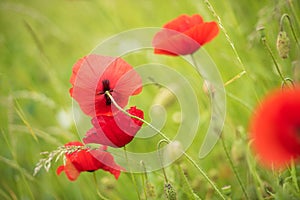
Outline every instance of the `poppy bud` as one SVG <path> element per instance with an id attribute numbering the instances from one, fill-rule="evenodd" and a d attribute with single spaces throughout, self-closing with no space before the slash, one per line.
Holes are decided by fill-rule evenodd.
<path id="1" fill-rule="evenodd" d="M 222 187 L 222 190 L 225 195 L 230 196 L 232 191 L 231 189 L 231 185 L 227 185 L 227 186 Z"/>
<path id="2" fill-rule="evenodd" d="M 176 112 L 172 115 L 172 118 L 173 122 L 178 123 L 176 124 L 180 124 L 182 121 L 182 115 L 180 111 Z"/>
<path id="3" fill-rule="evenodd" d="M 156 194 L 154 185 L 149 182 L 147 182 L 146 185 L 146 192 L 148 197 L 152 198 L 156 198 Z"/>
<path id="4" fill-rule="evenodd" d="M 242 161 L 245 155 L 244 146 L 245 145 L 243 141 L 240 139 L 239 139 L 235 141 L 234 142 L 232 145 L 231 154 L 232 160 L 236 163 L 238 163 Z"/>
<path id="5" fill-rule="evenodd" d="M 166 106 L 172 105 L 172 103 L 176 100 L 176 96 L 174 94 L 171 89 L 173 89 L 174 92 L 174 88 L 175 90 L 177 86 L 175 85 L 171 86 L 170 85 L 170 89 L 166 88 L 161 88 L 159 92 L 154 99 L 153 104 L 158 104 L 163 106 L 164 107 L 168 107 Z"/>
<path id="6" fill-rule="evenodd" d="M 286 32 L 284 31 L 280 31 L 277 38 L 277 50 L 279 54 L 280 57 L 284 59 L 286 59 L 288 56 L 290 49 L 290 41 L 288 36 Z"/>
<path id="7" fill-rule="evenodd" d="M 177 198 L 176 192 L 172 185 L 170 183 L 166 183 L 165 186 L 165 193 L 168 200 L 176 200 Z"/>
<path id="8" fill-rule="evenodd" d="M 112 179 L 108 177 L 103 177 L 101 180 L 101 185 L 104 186 L 105 190 L 113 191 L 115 188 L 115 184 L 116 182 Z"/>
<path id="9" fill-rule="evenodd" d="M 171 160 L 169 161 L 175 161 L 176 159 L 176 162 L 180 163 L 181 158 L 180 160 L 179 158 L 182 154 L 183 153 L 183 149 L 182 145 L 179 141 L 176 141 L 176 140 L 172 142 L 167 145 L 164 158 Z"/>
<path id="10" fill-rule="evenodd" d="M 299 83 L 300 81 L 300 60 L 296 60 L 298 61 L 295 61 L 292 63 L 293 67 L 293 78 L 295 82 Z"/>

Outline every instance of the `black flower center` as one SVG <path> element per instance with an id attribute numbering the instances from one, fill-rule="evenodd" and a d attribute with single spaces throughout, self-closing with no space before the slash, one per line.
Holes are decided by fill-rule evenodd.
<path id="1" fill-rule="evenodd" d="M 102 91 L 101 91 L 97 94 L 100 95 L 104 94 L 105 99 L 106 101 L 106 105 L 111 105 L 111 101 L 110 97 L 106 94 L 107 91 L 111 93 L 114 91 L 110 88 L 110 81 L 106 79 L 102 81 L 102 85 L 103 87 Z"/>

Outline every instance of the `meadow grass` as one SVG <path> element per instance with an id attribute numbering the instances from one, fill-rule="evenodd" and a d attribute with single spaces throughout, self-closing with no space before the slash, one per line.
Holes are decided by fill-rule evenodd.
<path id="1" fill-rule="evenodd" d="M 295 0 L 257 1 L 219 1 L 197 0 L 180 1 L 166 0 L 139 1 L 129 0 L 90 0 L 39 1 L 4 0 L 0 1 L 0 114 L 0 167 L 1 171 L 0 199 L 99 199 L 99 192 L 108 199 L 119 200 L 138 199 L 136 189 L 142 199 L 164 199 L 164 176 L 162 170 L 146 173 L 135 174 L 123 173 L 117 181 L 113 176 L 101 170 L 94 173 L 82 173 L 76 182 L 71 182 L 63 175 L 57 176 L 55 170 L 64 161 L 53 162 L 48 174 L 44 169 L 33 177 L 34 167 L 41 157 L 40 152 L 51 151 L 70 141 L 79 140 L 84 133 L 78 133 L 72 117 L 72 100 L 68 91 L 71 86 L 69 82 L 73 64 L 80 58 L 88 54 L 101 42 L 111 36 L 130 29 L 149 27 L 160 27 L 165 23 L 183 13 L 189 14 L 200 13 L 206 21 L 217 21 L 221 29 L 219 36 L 204 47 L 217 66 L 226 89 L 226 118 L 221 138 L 209 155 L 203 159 L 198 158 L 199 150 L 210 122 L 211 113 L 210 98 L 201 90 L 203 82 L 194 69 L 187 66 L 186 62 L 179 58 L 152 55 L 152 51 L 146 51 L 143 55 L 139 53 L 123 56 L 133 67 L 150 61 L 163 62 L 171 66 L 187 78 L 196 92 L 201 114 L 200 127 L 194 140 L 186 152 L 215 184 L 227 199 L 300 199 L 300 167 L 296 164 L 284 171 L 273 171 L 261 167 L 252 153 L 248 136 L 248 123 L 254 108 L 268 91 L 281 86 L 281 79 L 274 64 L 278 64 L 283 76 L 296 79 L 293 75 L 292 61 L 299 60 L 299 49 L 288 23 L 284 21 L 284 26 L 291 39 L 291 48 L 289 57 L 284 60 L 279 57 L 276 48 L 276 39 L 280 29 L 280 18 L 285 12 L 290 16 L 295 34 L 299 42 L 300 28 L 300 2 Z M 165 168 L 169 183 L 175 188 L 178 199 L 220 199 L 220 195 L 216 192 L 199 171 L 183 156 L 180 164 L 174 164 Z M 160 94 L 160 88 L 155 85 L 147 85 L 139 96 L 131 97 L 130 104 L 136 105 L 145 111 L 145 120 L 152 121 L 149 112 L 155 96 Z M 141 152 L 156 151 L 157 143 L 163 138 L 157 135 L 147 140 L 137 138 L 126 147 L 130 151 Z M 171 140 L 180 126 L 172 117 L 180 109 L 180 105 L 176 102 L 166 106 L 167 116 L 166 125 L 162 130 Z M 264 27 L 264 38 L 274 56 L 275 62 L 271 57 L 263 42 L 261 32 L 257 31 L 257 27 Z M 153 186 L 156 197 L 151 197 L 147 190 L 149 184 Z M 132 183 L 132 175 L 137 183 Z M 94 185 L 94 174 L 97 181 Z"/>

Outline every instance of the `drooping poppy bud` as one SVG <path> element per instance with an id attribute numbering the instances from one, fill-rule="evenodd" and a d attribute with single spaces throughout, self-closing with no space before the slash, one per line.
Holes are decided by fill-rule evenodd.
<path id="1" fill-rule="evenodd" d="M 277 50 L 279 54 L 280 57 L 284 59 L 288 58 L 289 53 L 290 49 L 290 40 L 286 32 L 284 31 L 280 31 L 277 38 Z"/>

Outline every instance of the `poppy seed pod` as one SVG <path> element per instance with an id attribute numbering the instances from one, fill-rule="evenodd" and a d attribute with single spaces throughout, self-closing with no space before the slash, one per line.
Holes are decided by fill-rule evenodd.
<path id="1" fill-rule="evenodd" d="M 286 32 L 284 31 L 280 31 L 277 38 L 277 50 L 279 54 L 280 57 L 284 59 L 286 59 L 288 56 L 290 49 L 290 40 Z"/>
<path id="2" fill-rule="evenodd" d="M 170 183 L 166 183 L 165 186 L 165 193 L 168 200 L 175 200 L 177 199 L 177 195 L 175 189 L 173 187 Z"/>

